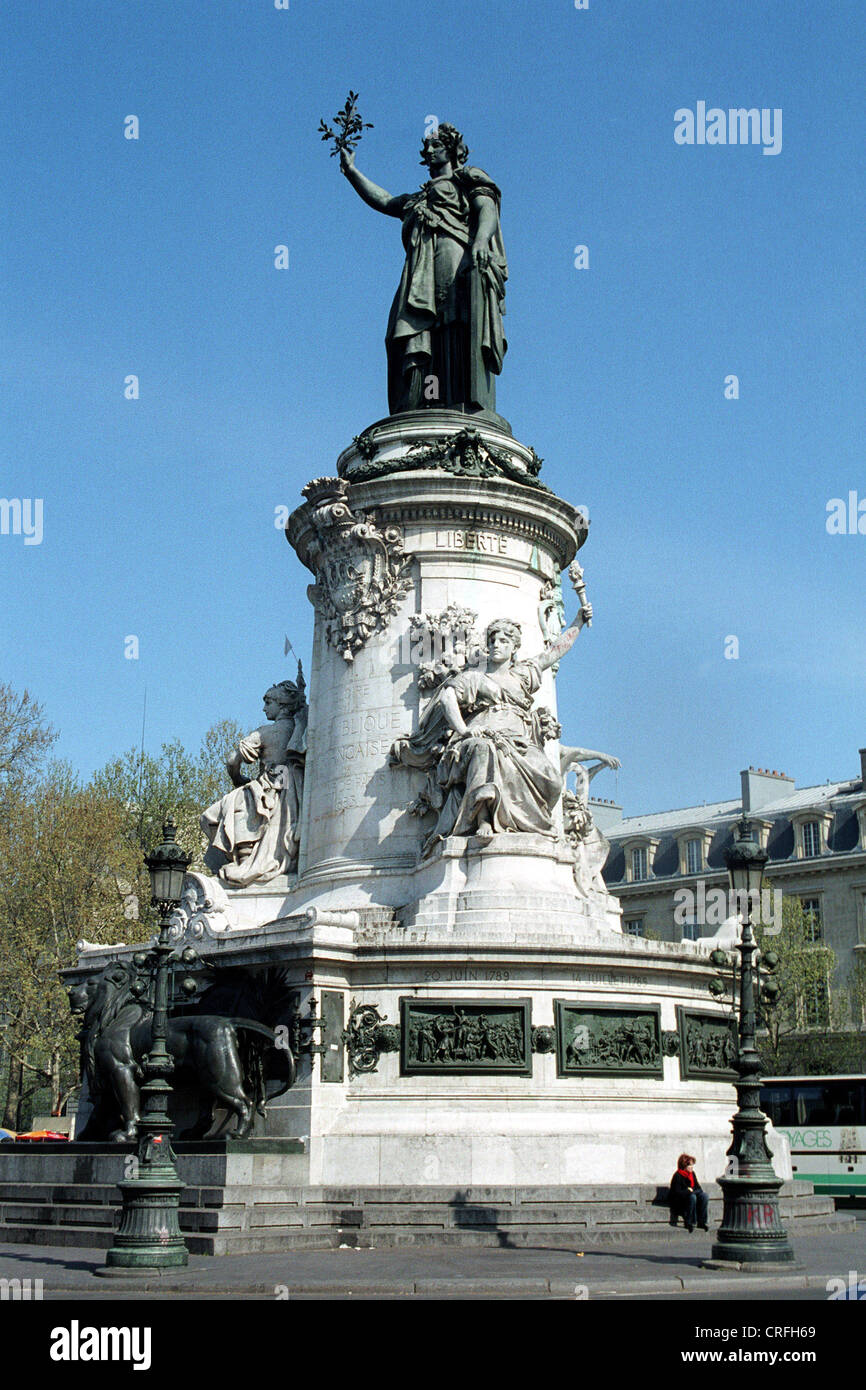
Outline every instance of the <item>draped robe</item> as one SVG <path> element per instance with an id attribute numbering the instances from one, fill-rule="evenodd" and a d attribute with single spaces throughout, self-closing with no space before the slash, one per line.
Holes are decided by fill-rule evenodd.
<path id="1" fill-rule="evenodd" d="M 298 832 L 304 770 L 303 721 L 291 718 L 276 720 L 260 727 L 239 741 L 238 747 L 242 761 L 247 763 L 260 762 L 259 774 L 226 795 L 202 813 L 201 824 L 213 847 L 226 855 L 227 862 L 218 870 L 220 879 L 238 888 L 293 871 L 298 859 Z"/>
<path id="2" fill-rule="evenodd" d="M 495 410 L 495 375 L 500 374 L 507 345 L 502 326 L 507 265 L 499 222 L 500 190 L 481 169 L 465 167 L 427 182 L 419 192 L 394 199 L 400 208 L 406 260 L 389 319 L 387 334 L 389 408 L 392 414 L 431 405 L 472 405 L 484 409 Z M 471 249 L 477 229 L 479 199 L 487 199 L 495 210 L 496 231 L 490 242 L 488 266 L 482 271 L 472 266 Z M 426 377 L 437 378 L 436 397 L 427 394 Z"/>
<path id="3" fill-rule="evenodd" d="M 440 837 L 474 834 L 480 817 L 487 815 L 495 832 L 513 831 L 554 835 L 553 813 L 562 791 L 561 774 L 543 752 L 543 738 L 532 700 L 542 678 L 536 661 L 515 662 L 495 674 L 469 668 L 445 680 L 431 699 L 414 736 L 397 740 L 392 749 L 392 761 L 428 770 L 428 782 L 423 801 L 438 813 L 437 824 L 423 847 L 426 853 Z M 446 690 L 453 690 L 468 729 L 466 736 L 450 730 L 442 698 Z"/>

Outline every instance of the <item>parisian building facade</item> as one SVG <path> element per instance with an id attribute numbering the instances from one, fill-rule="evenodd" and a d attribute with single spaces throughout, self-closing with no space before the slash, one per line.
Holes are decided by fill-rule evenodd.
<path id="1" fill-rule="evenodd" d="M 750 767 L 740 774 L 740 797 L 731 800 L 626 818 L 614 802 L 592 801 L 593 818 L 611 843 L 604 874 L 609 890 L 621 899 L 624 932 L 674 941 L 713 935 L 721 923 L 711 907 L 729 887 L 723 852 L 732 844 L 734 825 L 746 815 L 769 857 L 764 885 L 801 900 L 814 941 L 829 945 L 837 957 L 832 979 L 805 1004 L 805 1027 L 827 1027 L 833 991 L 843 988 L 860 953 L 866 953 L 866 749 L 860 749 L 860 773 L 849 780 L 798 789 L 793 779 L 777 771 Z M 853 1018 L 852 1026 L 866 1026 L 866 1018 Z"/>

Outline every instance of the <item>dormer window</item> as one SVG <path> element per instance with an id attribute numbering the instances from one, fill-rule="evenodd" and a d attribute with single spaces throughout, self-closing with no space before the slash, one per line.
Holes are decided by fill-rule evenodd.
<path id="1" fill-rule="evenodd" d="M 707 856 L 712 838 L 712 830 L 698 826 L 685 827 L 676 837 L 679 854 L 679 874 L 695 876 L 704 873 L 707 868 Z"/>
<path id="2" fill-rule="evenodd" d="M 625 858 L 625 875 L 627 883 L 635 883 L 648 880 L 653 877 L 652 868 L 653 860 L 659 841 L 655 838 L 645 834 L 631 836 L 623 842 L 623 850 Z"/>
<path id="3" fill-rule="evenodd" d="M 813 807 L 793 814 L 791 818 L 795 833 L 795 857 L 799 859 L 816 858 L 830 851 L 828 840 L 834 817 L 832 810 L 823 810 Z"/>
<path id="4" fill-rule="evenodd" d="M 803 823 L 803 851 L 804 857 L 815 857 L 821 853 L 821 829 L 820 822 L 816 820 L 811 820 Z"/>

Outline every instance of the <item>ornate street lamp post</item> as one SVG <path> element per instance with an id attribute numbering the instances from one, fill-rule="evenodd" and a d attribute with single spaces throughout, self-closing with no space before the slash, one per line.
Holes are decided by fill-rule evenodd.
<path id="1" fill-rule="evenodd" d="M 736 1083 L 738 1108 L 732 1120 L 733 1138 L 728 1152 L 728 1172 L 720 1179 L 724 1200 L 723 1218 L 712 1251 L 712 1262 L 746 1264 L 791 1263 L 795 1256 L 779 1219 L 778 1191 L 783 1181 L 776 1177 L 765 1135 L 767 1117 L 760 1108 L 761 1062 L 755 1045 L 756 1021 L 755 991 L 756 975 L 754 957 L 757 947 L 752 928 L 752 904 L 760 904 L 761 883 L 768 856 L 759 846 L 750 823 L 745 818 L 737 824 L 734 845 L 725 855 L 736 903 L 742 905 L 742 939 L 736 944 L 741 958 L 740 983 L 738 1078 Z"/>
<path id="2" fill-rule="evenodd" d="M 188 1264 L 188 1251 L 181 1234 L 178 1216 L 180 1194 L 184 1186 L 178 1177 L 171 1142 L 173 1124 L 167 1112 L 173 1061 L 166 1047 L 169 964 L 174 952 L 169 940 L 170 915 L 181 899 L 184 876 L 190 860 L 175 840 L 175 824 L 169 817 L 163 826 L 163 841 L 146 859 L 152 886 L 152 903 L 160 913 L 160 934 L 153 949 L 134 958 L 137 966 L 150 965 L 153 993 L 151 1044 L 144 1068 L 146 1080 L 142 1092 L 142 1114 L 137 1126 L 137 1171 L 131 1179 L 119 1184 L 123 1198 L 122 1220 L 106 1258 L 106 1267 L 96 1272 L 105 1275 L 131 1273 L 144 1269 L 176 1268 Z M 195 957 L 191 951 L 181 958 Z"/>

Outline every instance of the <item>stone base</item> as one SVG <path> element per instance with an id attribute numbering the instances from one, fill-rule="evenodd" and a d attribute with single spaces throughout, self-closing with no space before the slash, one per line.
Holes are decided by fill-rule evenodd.
<path id="1" fill-rule="evenodd" d="M 485 840 L 478 837 L 448 837 L 420 862 L 411 878 L 412 900 L 399 910 L 399 920 L 407 933 L 446 932 L 451 936 L 484 937 L 487 941 L 561 939 L 571 942 L 607 938 L 610 932 L 621 932 L 620 903 L 603 889 L 585 897 L 575 887 L 573 853 L 564 841 L 532 834 L 511 833 Z"/>
<path id="2" fill-rule="evenodd" d="M 428 1183 L 470 1187 L 487 1186 L 640 1185 L 669 1183 L 679 1152 L 695 1153 L 701 1181 L 711 1181 L 725 1170 L 730 1106 L 724 1101 L 675 1103 L 670 1095 L 656 1100 L 625 1094 L 628 1082 L 597 1087 L 594 1097 L 587 1085 L 555 1099 L 538 1085 L 518 1099 L 494 1097 L 492 1085 L 470 1088 L 465 1084 L 448 1099 L 431 1094 L 401 1102 L 393 1085 L 377 1098 L 349 1100 L 324 1135 L 310 1137 L 310 1181 L 315 1184 L 344 1185 L 348 1179 L 367 1187 Z M 782 1138 L 773 1136 L 782 1170 L 791 1170 Z"/>
<path id="3" fill-rule="evenodd" d="M 490 921 L 473 931 L 469 920 L 459 929 L 459 892 L 452 900 L 454 929 L 401 925 L 379 908 L 324 912 L 315 907 L 257 926 L 208 930 L 207 916 L 177 924 L 176 941 L 222 963 L 252 968 L 279 965 L 295 985 L 301 1017 L 312 1008 L 325 1025 L 314 1033 L 316 1053 L 302 1052 L 294 1088 L 274 1102 L 256 1130 L 261 1137 L 297 1139 L 304 1149 L 293 1161 L 295 1181 L 308 1186 L 443 1184 L 458 1188 L 579 1184 L 668 1184 L 680 1151 L 694 1153 L 702 1181 L 714 1181 L 725 1169 L 736 1097 L 730 1072 L 695 1076 L 681 1055 L 683 1009 L 727 1021 L 706 988 L 715 971 L 696 944 L 651 942 L 621 935 L 590 914 L 559 923 L 534 907 L 527 888 L 523 919 L 517 924 L 503 901 L 496 921 L 496 872 L 520 872 L 520 856 L 486 850 L 477 856 L 443 855 L 431 869 L 445 877 L 440 892 L 447 897 L 448 875 L 480 874 L 473 902 L 489 894 Z M 398 1030 L 425 1003 L 437 1016 L 521 1014 L 524 1052 L 490 1067 L 468 1060 L 419 1068 L 399 1047 Z M 568 1007 L 639 1012 L 656 1021 L 663 1046 L 653 1066 L 624 1062 L 588 1073 L 567 1062 L 553 1035 L 557 1020 Z M 82 956 L 76 975 L 102 967 L 116 952 L 99 949 Z M 791 1178 L 790 1158 L 784 1138 L 774 1136 L 777 1177 Z M 437 897 L 432 883 L 418 910 Z M 554 846 L 549 877 L 556 889 Z"/>
<path id="4" fill-rule="evenodd" d="M 298 1181 L 301 1152 L 287 1153 L 285 1144 L 249 1140 L 244 1145 L 178 1145 L 178 1168 L 183 1184 L 179 1215 L 181 1229 L 191 1254 L 234 1254 L 346 1246 L 386 1248 L 402 1245 L 498 1246 L 546 1248 L 595 1246 L 671 1236 L 667 1184 L 490 1185 L 314 1186 Z M 13 1244 L 108 1250 L 120 1215 L 119 1181 L 132 1146 L 54 1145 L 5 1145 L 0 1148 L 0 1240 Z M 852 1231 L 854 1217 L 835 1213 L 832 1199 L 814 1197 L 810 1183 L 784 1183 L 780 1195 L 781 1217 L 793 1237 L 813 1231 Z M 714 1230 L 722 1216 L 722 1197 L 716 1185 L 704 1182 L 710 1196 L 710 1225 Z M 134 1270 L 102 1269 L 99 1274 L 135 1278 Z"/>

